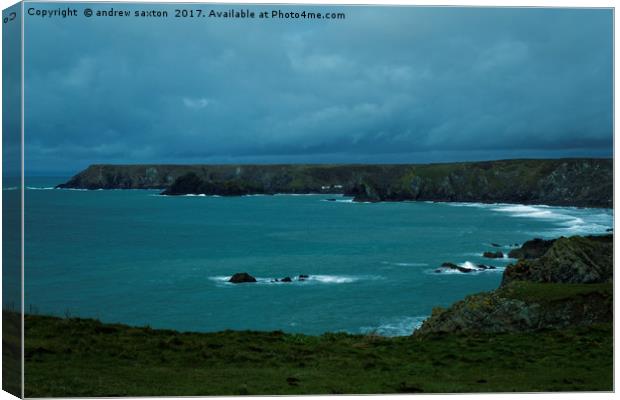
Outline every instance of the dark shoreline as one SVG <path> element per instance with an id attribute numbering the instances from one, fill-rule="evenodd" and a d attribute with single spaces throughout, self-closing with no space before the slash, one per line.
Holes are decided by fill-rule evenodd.
<path id="1" fill-rule="evenodd" d="M 334 165 L 155 165 L 93 165 L 56 187 L 87 189 L 157 189 L 168 195 L 198 194 L 228 196 L 237 196 L 253 194 L 339 194 L 353 197 L 355 201 L 375 202 L 388 201 L 417 201 L 539 204 L 558 206 L 609 208 L 613 207 L 613 159 L 532 159 L 440 164 Z"/>

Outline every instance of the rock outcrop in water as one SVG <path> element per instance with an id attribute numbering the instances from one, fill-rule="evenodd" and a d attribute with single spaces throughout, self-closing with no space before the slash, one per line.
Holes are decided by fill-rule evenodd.
<path id="1" fill-rule="evenodd" d="M 486 258 L 503 258 L 504 256 L 503 252 L 499 251 L 493 252 L 486 251 L 485 253 L 484 251 L 482 256 Z"/>
<path id="2" fill-rule="evenodd" d="M 243 272 L 244 273 L 235 273 L 229 280 L 229 282 L 237 284 L 242 283 L 253 283 L 257 282 L 256 278 L 247 273 Z"/>
<path id="3" fill-rule="evenodd" d="M 432 314 L 413 335 L 420 337 L 440 333 L 491 333 L 529 331 L 591 325 L 597 323 L 611 323 L 613 319 L 613 235 L 561 238 L 553 241 L 545 253 L 538 258 L 521 260 L 505 269 L 501 287 L 494 291 L 472 295 L 446 309 L 436 308 Z"/>
<path id="4" fill-rule="evenodd" d="M 355 200 L 368 202 L 414 200 L 460 202 L 499 202 L 575 206 L 612 207 L 613 163 L 611 159 L 555 159 L 551 160 L 517 160 L 417 165 L 158 165 L 93 165 L 57 187 L 63 188 L 108 189 L 163 189 L 166 195 L 198 194 L 235 196 L 249 194 L 304 193 L 332 193 L 352 196 Z"/>

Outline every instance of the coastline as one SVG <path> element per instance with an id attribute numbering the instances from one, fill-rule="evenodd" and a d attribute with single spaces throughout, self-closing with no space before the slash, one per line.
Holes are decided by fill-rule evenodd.
<path id="1" fill-rule="evenodd" d="M 352 196 L 354 201 L 367 202 L 419 200 L 423 201 L 540 204 L 602 208 L 613 206 L 613 161 L 609 159 L 530 159 L 438 164 L 394 164 L 306 165 L 302 164 L 274 165 L 156 165 L 92 165 L 56 188 L 115 189 L 147 188 L 163 190 L 161 194 L 174 195 L 199 194 L 229 196 L 284 193 L 297 194 L 315 193 Z"/>

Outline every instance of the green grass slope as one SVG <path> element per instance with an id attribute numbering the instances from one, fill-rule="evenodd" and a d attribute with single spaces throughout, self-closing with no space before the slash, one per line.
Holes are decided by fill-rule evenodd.
<path id="1" fill-rule="evenodd" d="M 467 392 L 612 391 L 612 324 L 600 324 L 557 331 L 544 330 L 532 333 L 483 334 L 437 334 L 423 338 L 409 337 L 387 338 L 371 335 L 330 334 L 311 336 L 273 332 L 228 331 L 215 333 L 188 333 L 104 323 L 88 319 L 72 319 L 27 315 L 25 319 L 26 333 L 25 395 L 29 397 L 199 395 L 220 395 L 408 393 L 422 392 L 439 393 Z"/>

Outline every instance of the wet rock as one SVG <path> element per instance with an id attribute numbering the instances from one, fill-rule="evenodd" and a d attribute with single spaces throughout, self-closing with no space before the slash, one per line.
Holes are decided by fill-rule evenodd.
<path id="1" fill-rule="evenodd" d="M 229 282 L 237 284 L 242 283 L 252 283 L 257 282 L 256 278 L 245 272 L 241 272 L 243 273 L 235 273 L 229 280 Z"/>
<path id="2" fill-rule="evenodd" d="M 527 241 L 523 244 L 520 248 L 511 250 L 508 254 L 508 258 L 527 259 L 533 259 L 541 257 L 552 245 L 555 239 L 549 240 L 544 240 L 540 238 L 535 238 L 535 239 Z"/>
<path id="3" fill-rule="evenodd" d="M 543 256 L 536 259 L 521 259 L 516 263 L 507 267 L 503 275 L 502 286 L 516 280 L 538 282 L 567 283 L 599 283 L 611 281 L 613 277 L 613 235 L 604 236 L 597 236 L 561 238 L 556 240 Z"/>
<path id="4" fill-rule="evenodd" d="M 503 247 L 499 244 L 495 243 L 491 243 L 491 246 L 496 247 Z"/>
<path id="5" fill-rule="evenodd" d="M 440 269 L 435 270 L 435 272 L 442 272 L 441 268 L 446 269 L 456 270 L 463 273 L 468 273 L 473 271 L 473 269 L 462 267 L 450 262 L 445 262 L 441 265 Z"/>
<path id="6" fill-rule="evenodd" d="M 483 257 L 488 258 L 503 258 L 504 254 L 500 251 L 496 251 L 498 252 L 485 252 L 483 253 Z"/>
<path id="7" fill-rule="evenodd" d="M 284 282 L 288 283 L 292 282 L 292 279 L 289 277 L 285 277 L 281 279 L 280 282 Z"/>

